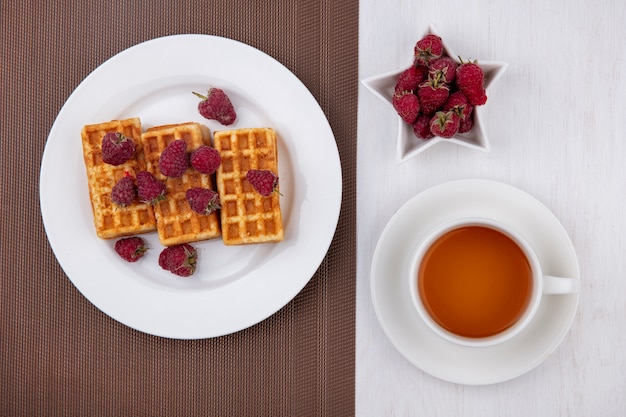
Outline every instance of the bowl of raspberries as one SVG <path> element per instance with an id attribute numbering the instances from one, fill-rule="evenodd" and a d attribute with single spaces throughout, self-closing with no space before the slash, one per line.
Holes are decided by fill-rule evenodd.
<path id="1" fill-rule="evenodd" d="M 488 101 L 488 89 L 502 74 L 508 65 L 503 62 L 485 61 L 474 59 L 464 59 L 452 52 L 431 25 L 424 35 L 415 42 L 410 64 L 396 70 L 362 80 L 363 84 L 372 92 L 388 104 L 398 117 L 398 136 L 396 151 L 398 161 L 403 162 L 433 145 L 444 141 L 486 152 L 490 150 L 488 138 L 481 120 L 482 110 Z"/>

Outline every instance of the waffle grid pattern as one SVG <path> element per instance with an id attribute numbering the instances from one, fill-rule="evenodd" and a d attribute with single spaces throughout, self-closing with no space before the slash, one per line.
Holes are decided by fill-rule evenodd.
<path id="1" fill-rule="evenodd" d="M 281 241 L 284 237 L 279 197 L 277 191 L 266 197 L 257 193 L 245 178 L 248 170 L 253 169 L 268 169 L 278 174 L 278 167 L 276 137 L 275 131 L 270 128 L 252 128 L 215 132 L 214 140 L 216 149 L 220 152 L 222 163 L 217 172 L 217 186 L 222 206 L 220 214 L 224 244 L 231 245 Z"/>
<path id="2" fill-rule="evenodd" d="M 185 196 L 186 191 L 190 188 L 198 187 L 214 189 L 211 177 L 203 174 L 190 167 L 181 178 L 168 178 L 161 174 L 158 167 L 159 157 L 163 150 L 174 140 L 183 139 L 187 144 L 187 153 L 191 152 L 202 145 L 210 145 L 210 132 L 206 126 L 195 123 L 184 123 L 186 124 L 157 126 L 149 129 L 143 134 L 141 139 L 143 144 L 147 168 L 156 178 L 164 182 L 167 188 L 166 198 L 162 202 L 155 204 L 154 208 L 157 220 L 157 230 L 160 242 L 166 246 L 215 238 L 221 235 L 217 212 L 206 215 L 200 215 L 191 210 Z"/>
<path id="3" fill-rule="evenodd" d="M 139 118 L 133 118 L 83 126 L 81 133 L 84 159 L 87 172 L 89 190 L 97 235 L 101 238 L 108 239 L 154 231 L 157 226 L 153 209 L 148 205 L 136 202 L 126 207 L 121 207 L 111 202 L 110 196 L 113 186 L 127 173 L 133 176 L 139 171 L 145 169 L 145 164 L 141 142 L 141 126 Z M 136 148 L 135 157 L 125 163 L 118 166 L 113 166 L 102 161 L 101 145 L 103 136 L 111 132 L 119 132 L 134 140 Z"/>

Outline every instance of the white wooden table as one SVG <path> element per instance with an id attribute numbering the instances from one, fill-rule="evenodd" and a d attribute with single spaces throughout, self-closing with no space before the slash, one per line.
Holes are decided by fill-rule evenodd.
<path id="1" fill-rule="evenodd" d="M 482 119 L 492 148 L 486 153 L 442 142 L 402 164 L 397 164 L 395 151 L 397 131 L 396 114 L 360 84 L 359 99 L 358 150 L 358 257 L 356 355 L 356 410 L 358 416 L 626 416 L 626 43 L 626 4 L 622 1 L 551 1 L 505 2 L 481 0 L 470 2 L 443 1 L 423 2 L 362 0 L 360 14 L 360 79 L 408 66 L 414 44 L 431 23 L 446 42 L 461 57 L 508 62 L 508 69 L 491 88 Z M 370 271 L 375 248 L 384 227 L 400 207 L 418 193 L 444 182 L 468 178 L 487 179 L 509 184 L 535 197 L 556 216 L 571 239 L 577 258 L 583 288 L 573 323 L 563 341 L 538 366 L 518 377 L 492 385 L 464 385 L 444 381 L 416 367 L 395 348 L 383 330 L 374 311 L 370 288 Z"/>

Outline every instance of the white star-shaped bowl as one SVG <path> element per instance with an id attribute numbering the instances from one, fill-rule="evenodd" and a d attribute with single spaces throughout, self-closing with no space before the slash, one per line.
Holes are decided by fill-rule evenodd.
<path id="1" fill-rule="evenodd" d="M 488 137 L 481 120 L 484 106 L 489 105 L 489 99 L 485 105 L 474 107 L 474 125 L 470 131 L 447 138 L 435 137 L 424 140 L 415 136 L 412 126 L 406 123 L 398 115 L 398 137 L 396 147 L 396 155 L 399 163 L 404 162 L 438 143 L 445 141 L 489 153 L 490 147 Z M 374 76 L 361 80 L 362 84 L 375 95 L 385 102 L 389 110 L 397 114 L 392 104 L 392 100 L 395 85 L 399 76 L 413 62 L 409 62 L 405 67 L 379 75 Z M 508 66 L 506 62 L 492 61 L 485 61 L 477 60 L 478 65 L 483 69 L 485 80 L 485 88 L 488 97 L 490 87 L 498 80 Z M 456 62 L 460 64 L 458 57 L 450 48 L 442 37 L 442 41 L 445 55 L 452 57 Z M 425 34 L 438 34 L 430 24 Z"/>

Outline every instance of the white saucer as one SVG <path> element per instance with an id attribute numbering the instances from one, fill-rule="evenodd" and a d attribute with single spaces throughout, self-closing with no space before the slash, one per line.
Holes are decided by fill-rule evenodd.
<path id="1" fill-rule="evenodd" d="M 406 283 L 406 272 L 410 265 L 412 252 L 429 229 L 443 222 L 462 217 L 485 217 L 494 219 L 518 230 L 535 249 L 545 274 L 580 278 L 577 258 L 572 244 L 565 230 L 552 212 L 532 196 L 512 186 L 488 180 L 460 180 L 437 185 L 415 196 L 396 212 L 383 231 L 374 253 L 371 272 L 371 290 L 374 308 L 382 328 L 396 349 L 413 364 L 425 372 L 440 379 L 459 384 L 480 385 L 502 382 L 524 374 L 537 366 L 556 349 L 567 333 L 573 321 L 579 301 L 579 294 L 557 295 L 545 295 L 540 307 L 529 327 L 516 337 L 502 345 L 484 348 L 465 347 L 448 342 L 433 333 L 419 317 L 413 307 Z"/>

